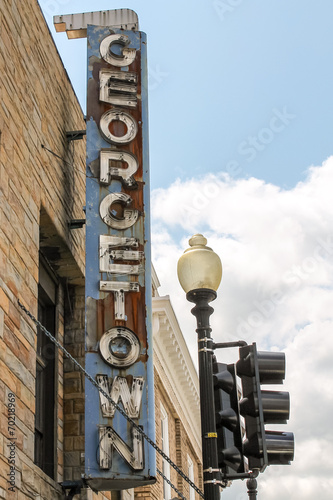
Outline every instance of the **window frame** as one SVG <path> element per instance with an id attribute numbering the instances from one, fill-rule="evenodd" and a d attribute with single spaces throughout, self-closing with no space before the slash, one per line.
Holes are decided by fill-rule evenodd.
<path id="1" fill-rule="evenodd" d="M 169 457 L 169 418 L 167 413 L 162 403 L 160 403 L 161 430 L 161 448 L 164 453 Z M 171 486 L 167 482 L 167 481 L 163 479 L 163 500 L 171 500 Z M 162 467 L 162 471 L 165 477 L 170 481 L 170 464 L 163 458 Z"/>
<path id="2" fill-rule="evenodd" d="M 188 477 L 194 484 L 194 465 L 192 460 L 190 456 L 188 455 L 187 454 L 188 470 Z M 193 487 L 191 486 L 189 486 L 189 500 L 195 500 L 195 491 Z"/>
<path id="3" fill-rule="evenodd" d="M 57 407 L 58 349 L 39 327 L 37 328 L 36 357 L 35 406 L 35 431 L 34 454 L 34 463 L 46 474 L 52 479 L 56 481 L 57 467 Z M 59 283 L 56 276 L 40 252 L 39 262 L 38 305 L 38 319 L 45 328 L 56 338 L 58 329 L 58 287 Z"/>

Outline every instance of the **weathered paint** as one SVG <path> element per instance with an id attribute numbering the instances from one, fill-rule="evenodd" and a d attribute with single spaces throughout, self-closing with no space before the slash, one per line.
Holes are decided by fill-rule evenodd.
<path id="1" fill-rule="evenodd" d="M 66 32 L 69 39 L 86 38 L 87 36 L 87 26 L 89 25 L 110 27 L 108 26 L 114 26 L 126 30 L 139 30 L 139 23 L 137 14 L 132 9 L 115 9 L 111 10 L 99 11 L 76 14 L 58 15 L 53 18 L 55 28 L 57 32 Z"/>
<path id="2" fill-rule="evenodd" d="M 135 413 L 135 421 L 151 439 L 155 438 L 151 309 L 151 267 L 148 142 L 147 71 L 146 37 L 145 33 L 95 26 L 87 26 L 88 50 L 87 154 L 86 223 L 86 354 L 85 359 L 87 371 L 105 386 L 107 380 L 111 389 L 116 377 L 122 377 L 122 381 L 126 381 L 131 391 L 134 380 L 142 385 L 142 398 L 136 398 L 141 404 L 139 414 Z M 115 449 L 112 454 L 112 461 L 106 459 L 101 466 L 99 460 L 100 436 L 104 436 L 103 426 L 111 427 L 131 449 L 133 438 L 133 428 L 117 411 L 114 416 L 104 417 L 107 413 L 101 404 L 98 391 L 86 380 L 85 397 L 85 476 L 91 487 L 97 490 L 125 489 L 155 482 L 156 468 L 155 451 L 144 440 L 143 445 L 143 467 L 138 459 L 132 467 Z M 137 100 L 125 107 L 106 102 L 104 89 L 100 99 L 100 75 L 104 77 L 106 71 L 117 72 L 129 72 L 136 75 Z M 137 360 L 128 366 L 117 367 L 105 361 L 107 341 L 116 327 L 124 327 L 134 333 L 140 345 L 139 355 L 133 357 Z M 129 209 L 138 211 L 134 224 L 111 228 L 106 217 L 104 222 L 100 214 L 101 202 L 108 200 L 115 194 L 127 195 L 132 199 Z M 126 48 L 131 49 L 131 65 L 123 67 L 110 65 L 100 54 L 100 44 L 111 35 L 123 35 L 128 38 Z M 137 126 L 136 135 L 129 141 L 120 140 L 126 133 L 126 128 L 121 121 L 113 121 L 108 128 L 112 135 L 120 138 L 114 142 L 100 129 L 101 117 L 110 116 L 110 111 L 122 112 L 130 116 Z M 125 319 L 117 319 L 115 294 L 104 289 L 104 282 L 138 283 L 137 291 L 124 292 Z M 119 239 L 112 239 L 111 265 L 112 273 L 103 272 L 108 263 L 100 257 L 100 248 L 111 235 Z M 117 169 L 126 168 L 126 164 L 120 163 L 118 152 L 123 152 L 125 160 L 135 158 L 135 168 L 131 165 L 133 182 L 126 182 L 127 176 L 118 174 Z M 113 151 L 111 163 L 112 178 L 104 173 L 100 176 L 100 152 L 104 155 Z M 112 346 L 117 351 L 131 349 L 131 333 L 127 338 L 127 344 Z M 122 217 L 124 207 L 112 205 L 112 216 Z M 121 47 L 117 43 L 112 51 L 120 50 L 115 56 L 121 59 Z M 128 269 L 126 265 L 134 266 L 135 273 L 127 275 Z M 103 358 L 99 348 L 103 337 Z M 101 53 L 105 55 L 105 41 Z"/>

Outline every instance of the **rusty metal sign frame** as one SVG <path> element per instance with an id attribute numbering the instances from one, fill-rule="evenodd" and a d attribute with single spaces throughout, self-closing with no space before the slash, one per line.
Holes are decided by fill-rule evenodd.
<path id="1" fill-rule="evenodd" d="M 154 391 L 151 312 L 151 267 L 148 140 L 147 71 L 146 35 L 142 32 L 110 27 L 87 25 L 88 56 L 87 95 L 86 224 L 86 370 L 125 408 L 131 408 L 136 422 L 151 439 L 155 439 Z M 95 490 L 127 489 L 153 483 L 156 479 L 156 453 L 135 431 L 120 414 L 105 411 L 105 403 L 90 382 L 86 381 L 85 396 L 85 480 Z"/>

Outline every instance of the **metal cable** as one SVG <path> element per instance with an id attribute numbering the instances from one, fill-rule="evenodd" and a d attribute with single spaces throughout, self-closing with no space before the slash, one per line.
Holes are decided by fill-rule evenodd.
<path id="1" fill-rule="evenodd" d="M 85 172 L 83 172 L 75 167 L 74 166 L 74 165 L 69 162 L 59 155 L 48 148 L 43 144 L 41 144 L 41 147 L 50 153 L 57 158 L 61 160 L 66 164 L 71 167 L 83 174 L 85 174 Z"/>
<path id="2" fill-rule="evenodd" d="M 45 146 L 46 145 L 41 144 L 41 147 L 57 158 L 61 160 L 70 167 L 77 171 L 79 173 L 85 176 L 86 178 L 91 179 L 95 182 L 99 184 L 95 177 L 86 175 L 86 172 L 81 170 L 78 168 L 74 166 L 75 165 L 71 163 L 66 160 L 61 156 L 51 150 Z"/>
<path id="3" fill-rule="evenodd" d="M 19 306 L 26 314 L 45 334 L 74 364 L 85 376 L 92 384 L 119 412 L 123 416 L 124 416 L 143 437 L 171 466 L 203 499 L 204 495 L 201 491 L 179 468 L 156 444 L 156 443 L 145 434 L 142 428 L 138 426 L 134 420 L 126 414 L 124 410 L 111 398 L 109 394 L 104 391 L 93 378 L 63 346 L 58 341 L 32 314 L 17 298 Z"/>
<path id="4" fill-rule="evenodd" d="M 186 500 L 186 496 L 185 498 L 182 493 L 177 489 L 165 475 L 157 468 L 158 475 L 159 474 L 160 474 L 164 480 L 168 483 L 179 496 L 181 498 L 184 500 Z"/>

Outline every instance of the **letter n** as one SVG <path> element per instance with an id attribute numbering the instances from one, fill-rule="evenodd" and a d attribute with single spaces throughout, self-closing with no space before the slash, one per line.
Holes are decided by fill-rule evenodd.
<path id="1" fill-rule="evenodd" d="M 143 449 L 143 438 L 140 432 L 132 426 L 132 450 L 115 431 L 111 426 L 100 426 L 99 431 L 99 465 L 101 469 L 107 470 L 111 468 L 112 464 L 112 455 L 114 450 L 118 452 L 126 462 L 130 465 L 133 470 L 141 470 L 144 468 Z"/>

